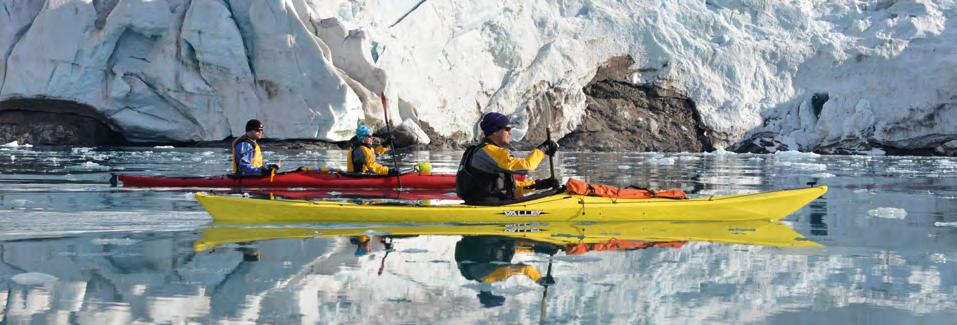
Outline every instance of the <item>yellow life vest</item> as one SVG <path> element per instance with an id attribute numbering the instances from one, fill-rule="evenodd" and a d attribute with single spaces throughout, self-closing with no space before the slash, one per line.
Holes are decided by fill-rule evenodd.
<path id="1" fill-rule="evenodd" d="M 232 152 L 232 169 L 233 173 L 239 173 L 238 159 L 236 150 L 236 146 L 239 142 L 243 141 L 248 142 L 252 144 L 254 149 L 254 154 L 251 162 L 251 166 L 259 168 L 263 167 L 263 157 L 259 146 L 257 142 L 249 138 L 245 135 L 244 135 L 237 138 L 233 141 L 231 146 Z"/>

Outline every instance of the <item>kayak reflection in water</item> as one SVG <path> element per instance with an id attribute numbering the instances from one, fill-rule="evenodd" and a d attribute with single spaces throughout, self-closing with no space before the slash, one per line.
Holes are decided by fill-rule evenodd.
<path id="1" fill-rule="evenodd" d="M 468 204 L 488 205 L 509 201 L 534 190 L 554 188 L 559 185 L 555 177 L 537 181 L 528 179 L 520 181 L 515 180 L 514 175 L 526 175 L 537 167 L 546 155 L 553 156 L 558 148 L 558 143 L 549 139 L 542 143 L 526 157 L 521 159 L 514 157 L 507 148 L 510 142 L 512 126 L 506 116 L 495 112 L 491 112 L 484 115 L 479 123 L 484 136 L 481 142 L 467 148 L 459 165 L 456 177 L 456 193 Z"/>
<path id="2" fill-rule="evenodd" d="M 550 276 L 543 276 L 535 266 L 522 263 L 511 263 L 512 259 L 517 252 L 532 253 L 539 253 L 553 255 L 559 251 L 560 246 L 549 244 L 498 236 L 466 236 L 456 243 L 455 254 L 455 260 L 462 275 L 468 280 L 472 280 L 485 284 L 490 284 L 506 280 L 512 276 L 523 275 L 543 286 L 553 284 L 555 280 Z M 478 295 L 480 303 L 487 308 L 500 306 L 505 302 L 505 297 L 492 294 L 490 287 L 484 287 Z"/>
<path id="3" fill-rule="evenodd" d="M 231 146 L 232 152 L 232 171 L 234 175 L 241 176 L 267 176 L 277 172 L 279 168 L 278 165 L 272 164 L 264 167 L 262 152 L 257 141 L 264 137 L 264 126 L 262 122 L 255 119 L 250 119 L 246 124 L 245 129 L 246 133 L 233 141 Z"/>

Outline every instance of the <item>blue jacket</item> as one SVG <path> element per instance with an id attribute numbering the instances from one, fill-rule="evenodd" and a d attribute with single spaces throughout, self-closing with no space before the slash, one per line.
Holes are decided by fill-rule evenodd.
<path id="1" fill-rule="evenodd" d="M 240 175 L 247 176 L 259 176 L 264 172 L 262 167 L 253 166 L 252 162 L 254 158 L 255 148 L 251 142 L 247 141 L 238 141 L 235 145 L 234 151 L 236 154 L 236 159 Z"/>

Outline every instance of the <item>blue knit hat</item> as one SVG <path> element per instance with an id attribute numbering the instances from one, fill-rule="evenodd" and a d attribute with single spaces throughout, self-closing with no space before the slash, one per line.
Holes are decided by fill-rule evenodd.
<path id="1" fill-rule="evenodd" d="M 495 112 L 491 112 L 484 115 L 480 122 L 480 127 L 485 135 L 488 136 L 497 131 L 509 127 L 511 127 L 509 118 L 502 114 Z"/>
<path id="2" fill-rule="evenodd" d="M 372 135 L 372 130 L 363 123 L 360 123 L 356 129 L 356 135 L 357 139 L 361 141 L 361 140 Z"/>

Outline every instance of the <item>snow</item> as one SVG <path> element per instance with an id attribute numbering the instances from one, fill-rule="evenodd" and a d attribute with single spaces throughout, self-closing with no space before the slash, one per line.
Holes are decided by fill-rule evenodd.
<path id="1" fill-rule="evenodd" d="M 81 0 L 3 2 L 8 15 L 0 17 L 0 99 L 45 97 L 76 101 L 97 108 L 134 141 L 182 141 L 217 140 L 241 134 L 247 118 L 264 120 L 269 137 L 346 141 L 358 120 L 381 126 L 383 107 L 377 94 L 384 93 L 393 123 L 428 123 L 438 134 L 449 137 L 474 136 L 476 119 L 486 111 L 508 113 L 515 121 L 514 138 L 521 139 L 546 108 L 555 107 L 555 136 L 560 137 L 577 128 L 586 114 L 583 87 L 592 79 L 598 66 L 614 57 L 631 56 L 636 62 L 627 78 L 632 82 L 653 83 L 687 93 L 719 147 L 725 147 L 758 132 L 770 131 L 792 150 L 806 151 L 836 146 L 858 147 L 863 154 L 882 155 L 871 143 L 914 148 L 952 143 L 957 107 L 957 54 L 957 4 L 954 0 L 877 2 L 804 0 L 772 3 L 737 0 L 689 1 L 448 1 L 391 0 L 277 1 L 118 1 L 113 7 Z"/>

